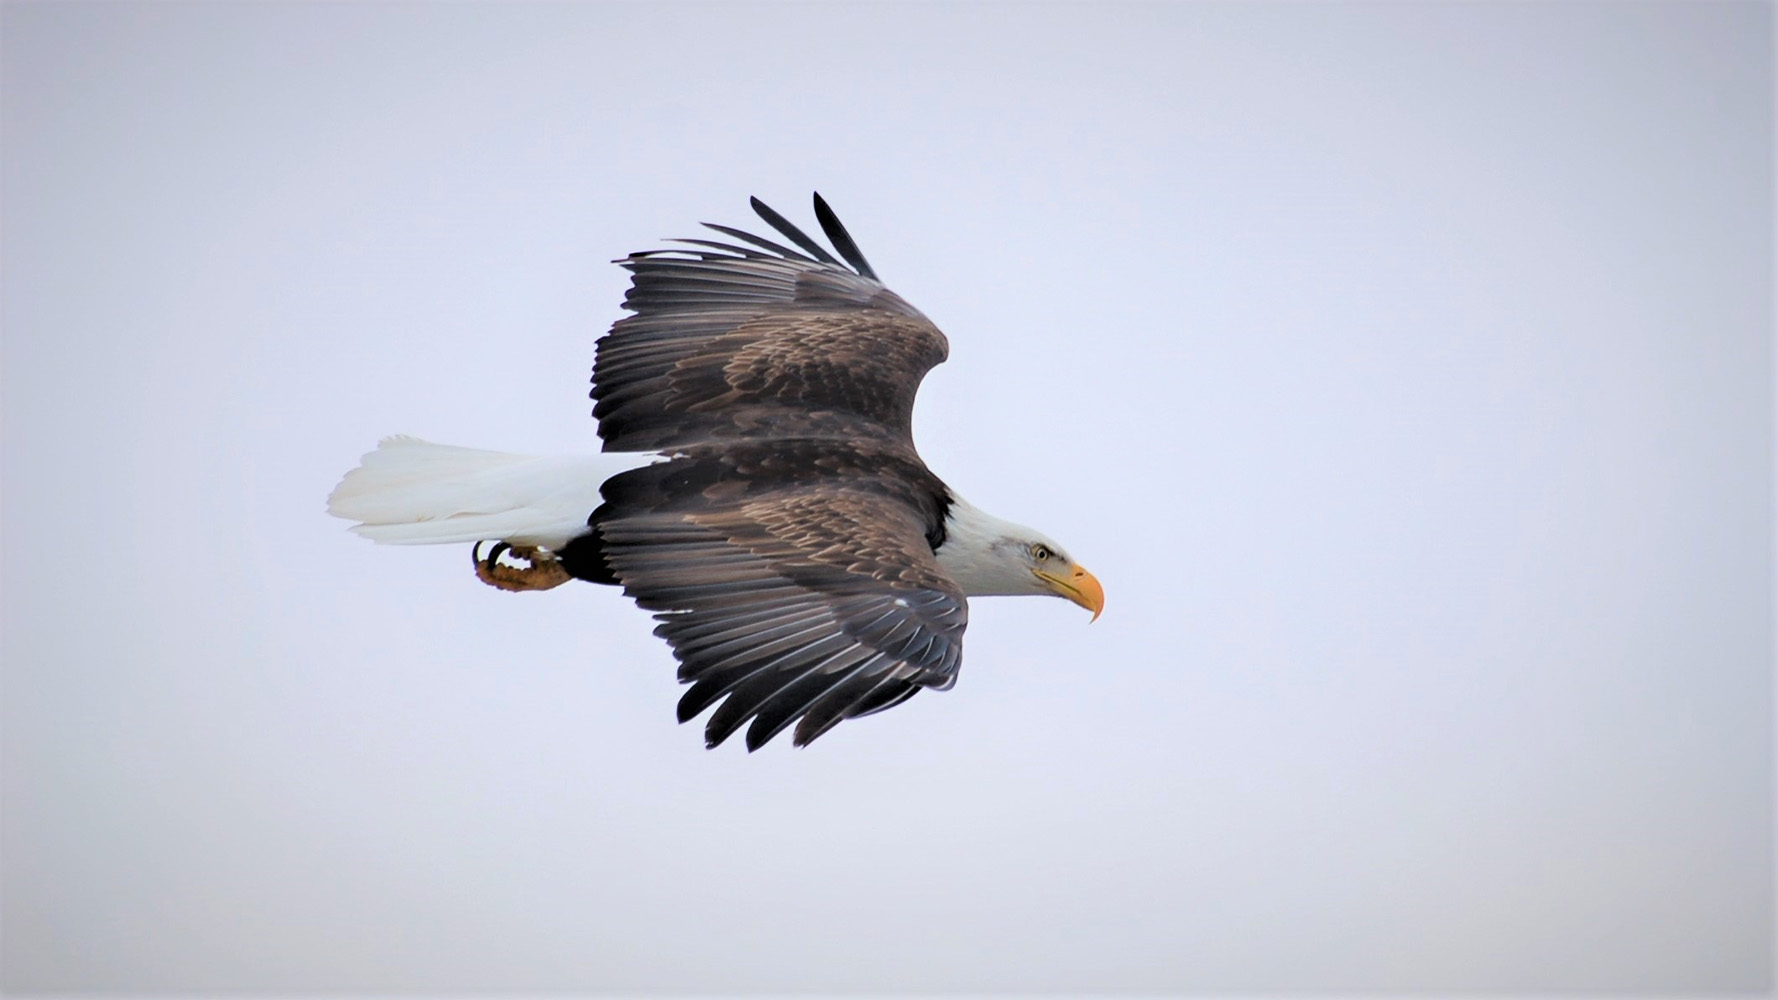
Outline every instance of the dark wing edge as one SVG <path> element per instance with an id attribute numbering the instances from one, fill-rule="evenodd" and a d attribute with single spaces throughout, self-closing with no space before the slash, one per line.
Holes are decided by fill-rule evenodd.
<path id="1" fill-rule="evenodd" d="M 862 276 L 875 280 L 880 280 L 848 232 L 828 204 L 817 191 L 813 197 L 815 214 L 825 233 L 840 255 Z"/>
<path id="2" fill-rule="evenodd" d="M 746 724 L 746 746 L 753 751 L 797 721 L 793 743 L 805 746 L 843 721 L 891 708 L 924 688 L 948 689 L 957 678 L 968 605 L 960 590 L 939 569 L 913 511 L 884 497 L 847 491 L 805 491 L 751 502 L 737 509 L 699 513 L 654 512 L 615 518 L 599 525 L 607 560 L 629 596 L 657 616 L 656 634 L 669 641 L 680 664 L 679 679 L 691 685 L 677 706 L 681 723 L 720 703 L 705 725 L 706 744 L 714 748 Z"/>
<path id="3" fill-rule="evenodd" d="M 819 261 L 837 267 L 842 266 L 838 260 L 800 229 L 755 196 L 750 198 L 750 205 L 759 216 L 776 230 Z"/>
<path id="4" fill-rule="evenodd" d="M 860 276 L 876 281 L 880 280 L 836 214 L 819 193 L 813 193 L 813 206 L 816 217 L 829 241 L 844 260 Z M 751 197 L 750 205 L 760 217 L 780 233 L 807 252 L 816 260 L 829 265 L 840 266 L 840 262 L 800 229 L 757 197 Z M 781 254 L 795 256 L 785 249 L 750 236 L 721 227 L 710 226 Z"/>

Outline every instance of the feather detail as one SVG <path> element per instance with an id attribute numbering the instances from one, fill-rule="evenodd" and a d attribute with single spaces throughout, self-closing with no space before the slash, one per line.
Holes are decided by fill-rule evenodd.
<path id="1" fill-rule="evenodd" d="M 328 498 L 328 513 L 357 523 L 351 530 L 377 542 L 395 544 L 435 544 L 497 540 L 555 550 L 586 530 L 588 515 L 600 504 L 599 488 L 608 476 L 647 463 L 647 456 L 612 454 L 536 457 L 438 444 L 407 436 L 387 437 L 346 476 Z"/>

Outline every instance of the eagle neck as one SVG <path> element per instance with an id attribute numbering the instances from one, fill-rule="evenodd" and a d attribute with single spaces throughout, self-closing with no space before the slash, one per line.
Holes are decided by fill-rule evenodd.
<path id="1" fill-rule="evenodd" d="M 996 596 L 1038 593 L 1031 573 L 1024 559 L 1025 544 L 1021 539 L 1031 534 L 1031 530 L 986 513 L 953 493 L 945 521 L 945 541 L 935 552 L 942 567 L 968 596 Z"/>

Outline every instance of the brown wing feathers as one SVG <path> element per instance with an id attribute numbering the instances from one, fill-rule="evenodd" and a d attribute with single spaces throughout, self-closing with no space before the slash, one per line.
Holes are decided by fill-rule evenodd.
<path id="1" fill-rule="evenodd" d="M 843 721 L 899 704 L 924 687 L 947 687 L 956 679 L 967 603 L 935 561 L 950 494 L 912 450 L 911 413 L 919 381 L 948 351 L 941 332 L 880 282 L 849 234 L 817 194 L 816 214 L 838 257 L 755 198 L 759 216 L 803 252 L 727 226 L 708 227 L 738 242 L 679 241 L 695 249 L 636 253 L 618 262 L 634 275 L 624 306 L 633 311 L 600 341 L 592 394 L 606 450 L 663 450 L 671 459 L 612 478 L 591 521 L 594 533 L 561 554 L 572 572 L 619 582 L 642 607 L 654 611 L 690 686 L 678 707 L 683 722 L 718 704 L 705 729 L 712 747 L 747 724 L 747 745 L 753 750 L 800 718 L 794 741 L 803 745 Z"/>
<path id="2" fill-rule="evenodd" d="M 916 511 L 886 496 L 820 484 L 803 490 L 772 491 L 742 504 L 699 512 L 656 512 L 610 517 L 600 522 L 605 558 L 630 595 L 661 620 L 655 632 L 670 642 L 681 665 L 679 679 L 692 684 L 678 706 L 684 722 L 726 697 L 706 726 L 707 743 L 716 746 L 752 717 L 746 743 L 754 750 L 802 715 L 795 742 L 803 745 L 842 720 L 871 710 L 873 702 L 904 699 L 920 687 L 948 687 L 955 676 L 968 609 L 962 596 L 939 569 L 922 536 Z"/>
<path id="3" fill-rule="evenodd" d="M 892 435 L 911 442 L 911 402 L 923 375 L 947 356 L 946 339 L 929 320 L 876 281 L 849 235 L 834 221 L 828 232 L 859 271 L 849 269 L 756 199 L 761 215 L 800 245 L 821 255 L 815 259 L 730 227 L 711 227 L 767 250 L 767 254 L 727 244 L 688 240 L 700 249 L 636 253 L 618 262 L 634 274 L 624 305 L 636 314 L 619 321 L 599 344 L 592 393 L 606 451 L 648 451 L 737 438 Z"/>

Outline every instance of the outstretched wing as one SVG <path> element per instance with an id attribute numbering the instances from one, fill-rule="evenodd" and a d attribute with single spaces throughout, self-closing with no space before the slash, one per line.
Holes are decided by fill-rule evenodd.
<path id="1" fill-rule="evenodd" d="M 966 598 L 933 557 L 922 520 L 909 505 L 865 489 L 828 483 L 769 494 L 716 510 L 639 512 L 600 521 L 604 558 L 626 592 L 661 621 L 655 632 L 669 641 L 680 664 L 679 679 L 692 685 L 678 705 L 682 723 L 722 700 L 706 725 L 707 745 L 714 747 L 751 719 L 745 740 L 752 751 L 800 718 L 793 741 L 804 746 L 840 722 L 901 703 L 922 688 L 947 688 L 956 679 L 967 616 Z"/>
<path id="2" fill-rule="evenodd" d="M 617 262 L 634 274 L 623 306 L 636 314 L 618 321 L 598 343 L 592 394 L 605 451 L 673 450 L 705 443 L 792 437 L 894 440 L 911 445 L 911 414 L 919 382 L 949 352 L 945 337 L 928 319 L 881 283 L 845 229 L 817 193 L 816 215 L 843 262 L 755 197 L 754 210 L 800 251 L 727 226 L 706 225 L 736 241 L 679 240 L 693 249 L 640 252 Z"/>

